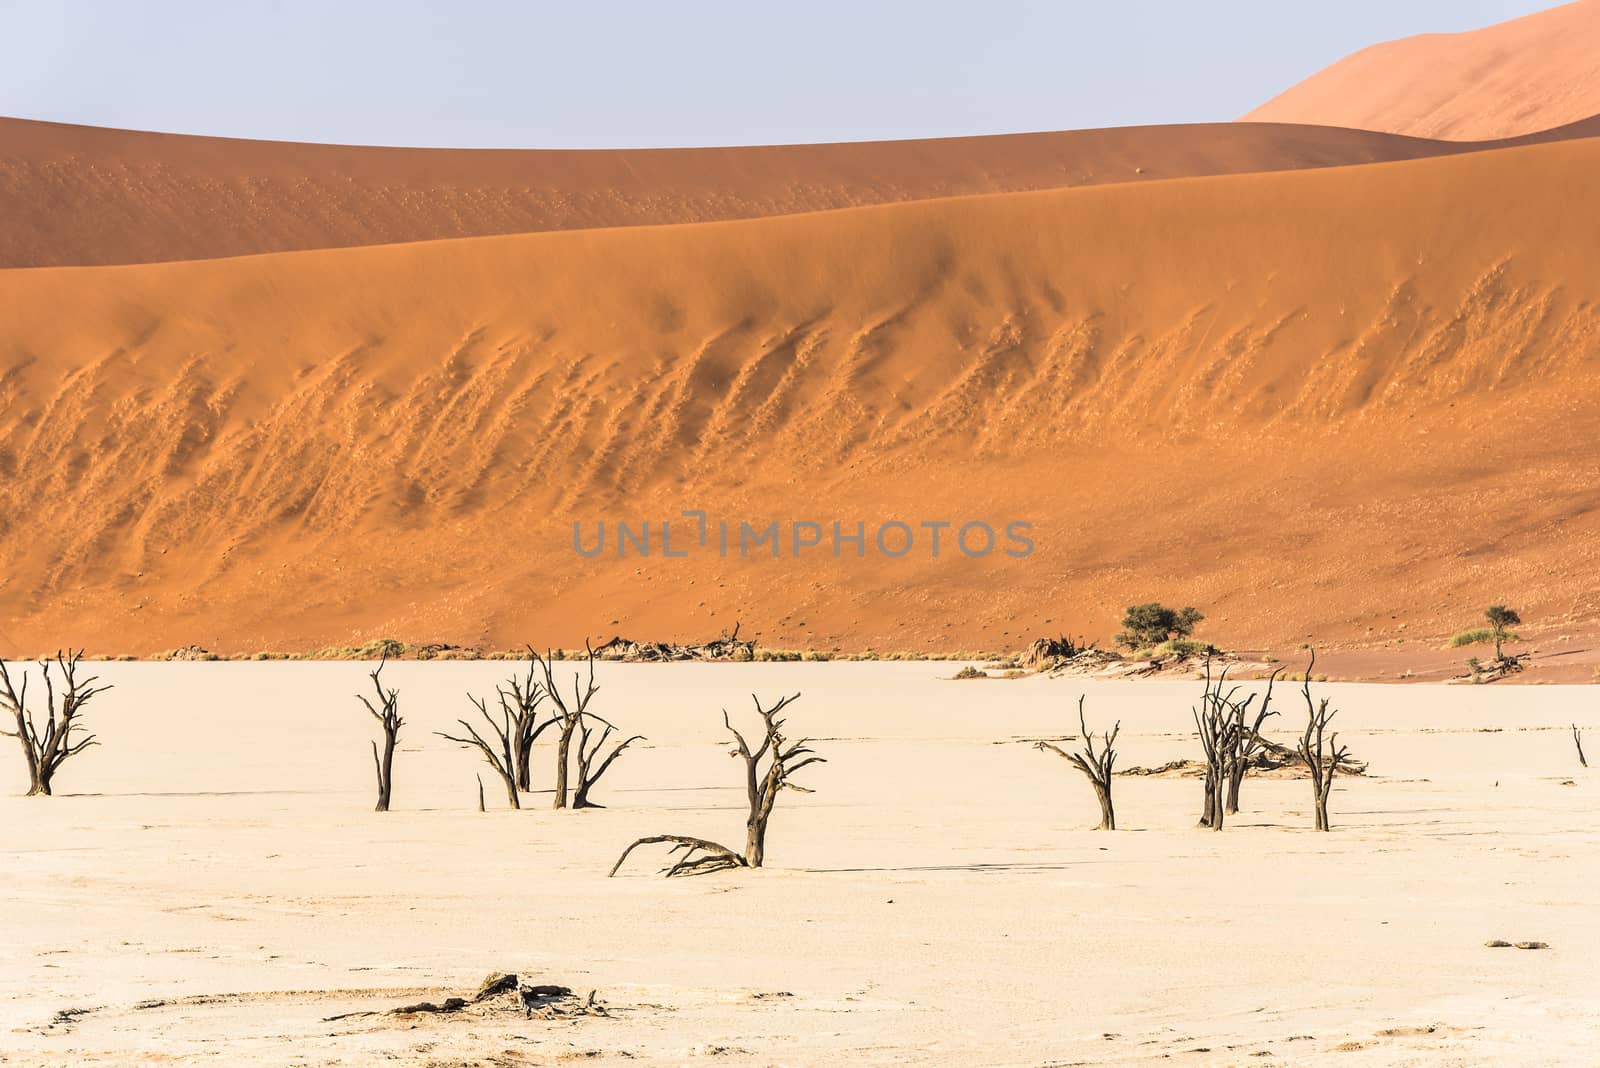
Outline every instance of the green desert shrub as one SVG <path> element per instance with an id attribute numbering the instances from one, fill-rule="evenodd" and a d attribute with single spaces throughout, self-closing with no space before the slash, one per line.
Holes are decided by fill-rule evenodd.
<path id="1" fill-rule="evenodd" d="M 1516 610 L 1503 605 L 1490 605 L 1483 614 L 1489 626 L 1460 631 L 1450 641 L 1451 648 L 1474 644 L 1494 644 L 1496 661 L 1506 661 L 1503 651 L 1503 642 L 1521 640 L 1511 628 L 1522 624 L 1521 616 Z"/>
<path id="2" fill-rule="evenodd" d="M 1131 650 L 1156 646 L 1174 638 L 1186 638 L 1191 635 L 1195 626 L 1204 619 L 1203 614 L 1191 605 L 1176 609 L 1169 608 L 1156 601 L 1127 607 L 1121 623 L 1124 630 L 1115 637 L 1116 642 Z"/>
<path id="3" fill-rule="evenodd" d="M 1493 638 L 1492 629 L 1485 627 L 1462 630 L 1450 638 L 1449 647 L 1454 648 L 1490 642 Z"/>

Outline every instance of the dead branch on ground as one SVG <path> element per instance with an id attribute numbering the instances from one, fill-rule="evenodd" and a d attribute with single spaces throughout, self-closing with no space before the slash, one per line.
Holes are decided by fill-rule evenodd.
<path id="1" fill-rule="evenodd" d="M 608 874 L 608 878 L 614 876 L 634 849 L 642 845 L 672 843 L 668 856 L 682 852 L 683 856 L 661 871 L 668 877 L 684 874 L 699 874 L 748 866 L 744 857 L 717 843 L 704 839 L 681 835 L 663 834 L 643 837 L 630 844 L 623 852 Z"/>

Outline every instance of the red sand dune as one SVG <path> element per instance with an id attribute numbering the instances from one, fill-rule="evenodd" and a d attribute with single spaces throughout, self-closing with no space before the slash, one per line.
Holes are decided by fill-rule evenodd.
<path id="1" fill-rule="evenodd" d="M 1463 150 L 1463 146 L 1350 130 L 1239 124 L 1129 128 L 902 142 L 668 150 L 568 151 L 429 150 L 289 144 L 153 134 L 0 118 L 0 267 L 88 265 L 180 260 L 546 230 L 712 221 L 968 194 L 1018 191 L 1188 176 L 1271 171 L 1410 158 Z"/>
<path id="2" fill-rule="evenodd" d="M 1245 121 L 1321 124 L 1465 141 L 1514 136 L 1555 127 L 1600 114 L 1600 0 L 1579 0 L 1527 16 L 1466 33 L 1420 35 L 1371 46 L 1340 60 L 1244 116 Z"/>
<path id="3" fill-rule="evenodd" d="M 1004 648 L 1047 630 L 1107 635 L 1122 604 L 1153 597 L 1205 606 L 1208 636 L 1233 644 L 1404 638 L 1449 631 L 1499 599 L 1554 627 L 1600 621 L 1600 260 L 1600 141 L 1575 141 L 1396 163 L 971 197 L 734 222 L 572 231 L 165 264 L 0 271 L 0 641 L 11 654 L 78 640 L 97 650 L 149 652 L 192 641 L 218 651 L 302 648 L 380 635 L 471 644 L 578 643 L 585 636 L 701 637 L 741 619 L 771 645 L 893 649 Z M 575 560 L 572 521 L 666 519 L 689 507 L 734 520 L 1031 520 L 1037 549 L 1029 559 L 876 558 Z"/>

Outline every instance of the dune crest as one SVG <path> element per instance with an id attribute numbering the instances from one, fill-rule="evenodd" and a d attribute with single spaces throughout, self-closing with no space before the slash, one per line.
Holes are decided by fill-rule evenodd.
<path id="1" fill-rule="evenodd" d="M 194 641 L 219 650 L 314 646 L 381 634 L 468 644 L 577 643 L 586 635 L 703 638 L 740 617 L 769 645 L 899 648 L 1004 647 L 1047 626 L 1099 634 L 1129 597 L 1160 596 L 1207 606 L 1213 636 L 1235 642 L 1360 635 L 1394 622 L 1444 627 L 1503 591 L 1534 613 L 1594 620 L 1600 307 L 1600 189 L 1572 178 L 1600 167 L 1600 141 L 1577 141 L 1390 165 L 998 195 L 707 225 L 579 231 L 145 266 L 0 272 L 7 371 L 0 383 L 0 636 L 14 652 L 67 632 L 100 648 L 149 652 Z M 734 519 L 1032 521 L 1039 550 L 1026 560 L 903 559 L 577 559 L 570 546 L 572 522 L 664 520 L 693 507 Z"/>
<path id="2" fill-rule="evenodd" d="M 1359 51 L 1318 72 L 1244 116 L 1243 121 L 1325 124 L 1430 138 L 1468 141 L 1519 136 L 1600 115 L 1600 0 L 1579 0 L 1468 33 L 1419 35 L 1378 44 Z"/>
<path id="3" fill-rule="evenodd" d="M 715 221 L 944 197 L 1409 159 L 1464 150 L 1461 146 L 1362 131 L 1275 125 L 1159 126 L 917 141 L 668 150 L 562 151 L 433 150 L 274 143 L 146 133 L 0 118 L 0 267 L 96 265 L 195 259 L 537 231 Z"/>

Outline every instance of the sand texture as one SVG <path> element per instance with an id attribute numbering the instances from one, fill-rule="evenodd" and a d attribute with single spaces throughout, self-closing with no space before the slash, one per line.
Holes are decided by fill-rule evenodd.
<path id="1" fill-rule="evenodd" d="M 193 641 L 221 653 L 314 648 L 383 636 L 499 648 L 609 637 L 704 639 L 742 619 L 767 646 L 894 650 L 1014 649 L 1044 631 L 1108 637 L 1124 605 L 1151 597 L 1205 608 L 1208 636 L 1233 648 L 1358 641 L 1437 643 L 1501 599 L 1519 606 L 1537 637 L 1591 634 L 1599 617 L 1600 387 L 1600 140 L 1578 140 L 1396 163 L 979 196 L 730 222 L 555 232 L 165 264 L 0 271 L 0 592 L 0 642 L 30 656 L 71 637 L 94 652 L 154 653 Z M 576 558 L 572 522 L 663 521 L 695 507 L 732 521 L 1032 521 L 1034 555 L 860 560 L 825 548 L 782 558 Z"/>

